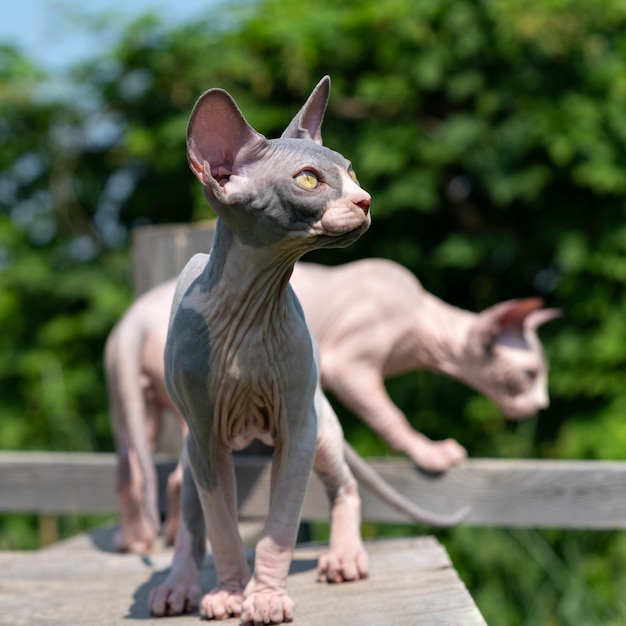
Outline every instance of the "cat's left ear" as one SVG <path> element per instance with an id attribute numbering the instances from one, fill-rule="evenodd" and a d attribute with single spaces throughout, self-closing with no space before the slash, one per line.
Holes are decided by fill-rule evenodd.
<path id="1" fill-rule="evenodd" d="M 304 105 L 293 119 L 281 136 L 285 138 L 308 139 L 322 145 L 321 127 L 326 108 L 328 103 L 330 90 L 330 76 L 324 76 L 314 89 Z"/>
<path id="2" fill-rule="evenodd" d="M 259 160 L 268 144 L 268 140 L 249 125 L 235 102 L 228 92 L 221 89 L 210 89 L 200 97 L 193 109 L 187 129 L 187 154 L 190 167 L 200 181 L 220 202 L 230 203 L 238 200 L 244 191 L 246 177 L 245 173 L 249 166 Z"/>

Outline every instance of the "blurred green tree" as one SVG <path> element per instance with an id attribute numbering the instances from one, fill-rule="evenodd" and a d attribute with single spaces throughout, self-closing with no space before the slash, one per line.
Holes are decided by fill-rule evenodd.
<path id="1" fill-rule="evenodd" d="M 149 16 L 129 24 L 109 52 L 72 70 L 69 96 L 58 101 L 43 100 L 35 87 L 42 77 L 13 50 L 0 49 L 0 172 L 0 342 L 0 440 L 4 448 L 111 449 L 100 360 L 106 333 L 130 299 L 129 230 L 140 224 L 194 220 L 211 215 L 184 157 L 184 130 L 194 99 L 211 85 L 229 89 L 255 128 L 276 137 L 317 80 L 328 72 L 334 82 L 324 128 L 324 142 L 350 156 L 362 184 L 373 194 L 373 227 L 350 249 L 311 254 L 309 260 L 334 264 L 365 256 L 389 257 L 412 269 L 430 291 L 459 306 L 476 311 L 502 299 L 539 294 L 566 314 L 542 330 L 551 366 L 551 408 L 536 420 L 507 424 L 490 402 L 455 382 L 420 371 L 389 382 L 391 394 L 419 428 L 432 438 L 456 437 L 476 456 L 620 459 L 626 452 L 624 364 L 626 360 L 626 235 L 624 193 L 626 189 L 626 47 L 624 6 L 616 0 L 519 0 L 399 1 L 260 0 L 219 6 L 204 20 L 176 27 Z M 626 611 L 622 595 L 625 542 L 622 534 L 461 529 L 441 534 L 490 623 L 519 624 L 623 623 Z M 365 454 L 389 453 L 364 426 L 340 409 L 346 433 Z M 405 527 L 367 532 L 413 532 Z M 117 22 L 97 26 L 120 30 Z"/>

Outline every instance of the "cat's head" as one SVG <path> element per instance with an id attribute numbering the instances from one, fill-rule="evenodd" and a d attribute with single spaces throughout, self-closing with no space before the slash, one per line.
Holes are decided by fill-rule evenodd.
<path id="1" fill-rule="evenodd" d="M 542 301 L 536 297 L 499 303 L 483 311 L 477 315 L 468 336 L 465 354 L 464 367 L 468 382 L 494 401 L 505 416 L 510 419 L 519 419 L 530 416 L 549 406 L 548 383 L 548 364 L 537 331 L 540 325 L 560 315 L 560 309 L 541 309 Z"/>
<path id="2" fill-rule="evenodd" d="M 358 183 L 349 161 L 341 155 L 323 146 L 320 130 L 329 95 L 330 79 L 326 76 L 318 84 L 280 138 L 269 140 L 250 126 L 232 98 L 225 90 L 212 89 L 201 95 L 192 112 L 187 133 L 187 153 L 191 169 L 203 185 L 205 197 L 227 228 L 249 246 L 286 246 L 301 253 L 320 247 L 343 247 L 355 241 L 370 225 L 370 196 Z"/>

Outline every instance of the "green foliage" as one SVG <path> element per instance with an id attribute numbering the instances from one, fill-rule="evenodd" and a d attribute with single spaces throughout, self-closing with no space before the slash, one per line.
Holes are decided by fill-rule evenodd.
<path id="1" fill-rule="evenodd" d="M 624 533 L 605 533 L 573 531 L 539 531 L 523 529 L 504 530 L 461 528 L 450 531 L 444 541 L 457 568 L 486 617 L 488 623 L 500 623 L 524 626 L 539 624 L 622 624 L 626 608 L 621 590 L 624 582 L 621 564 L 624 557 Z M 491 582 L 488 586 L 483 583 L 487 578 Z"/>
<path id="2" fill-rule="evenodd" d="M 267 136 L 277 136 L 320 76 L 330 74 L 334 85 L 324 127 L 324 143 L 350 156 L 362 184 L 373 195 L 373 229 L 350 249 L 311 254 L 309 260 L 333 264 L 367 256 L 391 257 L 414 271 L 430 291 L 459 306 L 477 311 L 502 299 L 539 294 L 565 314 L 541 330 L 551 364 L 551 408 L 537 420 L 507 424 L 490 402 L 455 382 L 422 371 L 390 382 L 391 394 L 417 427 L 433 438 L 456 437 L 474 456 L 623 459 L 626 453 L 624 364 L 626 360 L 626 117 L 626 16 L 618 0 L 402 1 L 261 0 L 221 6 L 201 21 L 174 27 L 149 16 L 128 25 L 107 53 L 73 70 L 67 98 L 42 97 L 43 76 L 12 49 L 0 46 L 0 323 L 0 446 L 18 449 L 111 450 L 101 363 L 105 335 L 130 299 L 129 231 L 137 224 L 186 221 L 211 215 L 184 157 L 184 130 L 194 100 L 209 86 L 229 89 L 252 124 Z M 461 529 L 441 535 L 490 624 L 623 624 L 626 609 L 621 595 L 624 534 Z M 390 453 L 365 426 L 340 409 L 347 435 L 364 454 Z M 96 28 L 120 33 L 118 21 L 102 20 Z M 366 527 L 369 536 L 395 530 Z"/>

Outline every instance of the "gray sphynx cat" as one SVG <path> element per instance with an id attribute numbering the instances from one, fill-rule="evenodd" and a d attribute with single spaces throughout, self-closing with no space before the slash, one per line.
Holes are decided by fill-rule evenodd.
<path id="1" fill-rule="evenodd" d="M 380 259 L 369 259 L 334 267 L 297 262 L 290 282 L 295 291 L 320 348 L 322 387 L 332 391 L 344 405 L 364 420 L 396 450 L 406 453 L 419 467 L 439 473 L 465 458 L 465 449 L 454 440 L 432 441 L 414 429 L 385 391 L 384 378 L 423 367 L 456 378 L 479 390 L 494 401 L 508 418 L 515 419 L 530 415 L 548 406 L 547 379 L 548 367 L 537 332 L 539 326 L 559 314 L 559 310 L 541 308 L 541 300 L 531 298 L 501 302 L 477 314 L 449 305 L 426 291 L 412 274 L 396 263 Z M 168 319 L 176 281 L 171 279 L 140 296 L 116 325 L 108 339 L 105 358 L 112 419 L 118 450 L 120 508 L 123 526 L 118 539 L 118 548 L 142 553 L 150 549 L 157 532 L 156 478 L 151 453 L 165 409 L 175 414 L 184 438 L 187 426 L 166 393 L 163 380 L 163 357 Z M 164 532 L 167 543 L 173 542 L 178 522 L 182 468 L 180 464 L 168 479 L 168 506 Z"/>
<path id="2" fill-rule="evenodd" d="M 330 81 L 327 76 L 320 82 L 280 139 L 268 140 L 249 125 L 228 93 L 213 88 L 200 97 L 191 114 L 187 136 L 188 160 L 218 218 L 211 255 L 194 255 L 179 276 L 173 302 L 164 357 L 166 389 L 189 426 L 183 456 L 189 469 L 183 472 L 183 494 L 196 486 L 217 573 L 217 586 L 202 598 L 202 615 L 217 619 L 240 615 L 243 624 L 279 623 L 292 620 L 294 604 L 287 592 L 287 577 L 309 474 L 313 467 L 324 483 L 331 503 L 331 530 L 328 555 L 319 561 L 320 578 L 337 582 L 367 577 L 367 557 L 360 535 L 360 501 L 356 482 L 346 462 L 342 429 L 320 386 L 313 339 L 289 281 L 295 262 L 305 253 L 316 248 L 348 246 L 370 227 L 370 195 L 360 187 L 349 162 L 343 156 L 322 146 L 320 129 L 328 98 Z M 244 448 L 255 438 L 274 446 L 268 517 L 256 547 L 254 570 L 251 575 L 237 525 L 237 503 L 232 451 Z"/>

